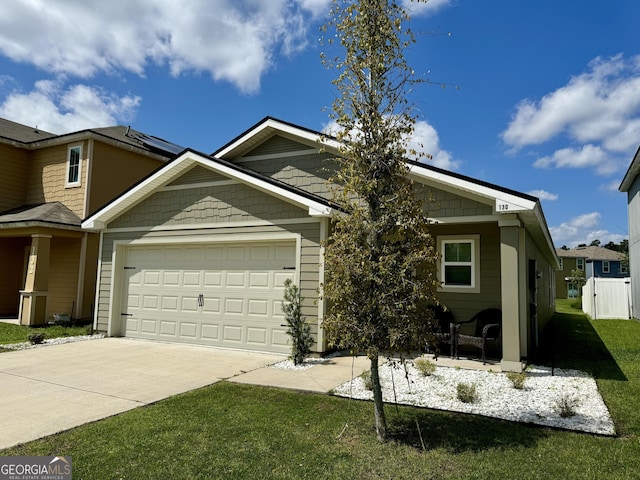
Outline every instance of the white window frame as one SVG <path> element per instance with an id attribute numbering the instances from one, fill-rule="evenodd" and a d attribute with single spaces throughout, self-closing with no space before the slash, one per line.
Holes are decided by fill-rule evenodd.
<path id="1" fill-rule="evenodd" d="M 620 273 L 628 273 L 628 270 L 626 264 L 622 261 L 620 261 L 619 267 Z"/>
<path id="2" fill-rule="evenodd" d="M 440 255 L 439 270 L 439 275 L 441 283 L 440 291 L 445 292 L 470 293 L 480 293 L 480 235 L 447 235 L 437 237 L 438 250 Z M 445 262 L 445 245 L 451 243 L 471 243 L 471 262 L 464 262 L 471 267 L 471 285 L 466 286 L 460 285 L 447 285 L 444 281 L 445 278 L 444 273 L 447 262 Z"/>
<path id="3" fill-rule="evenodd" d="M 580 270 L 584 271 L 584 259 L 582 258 L 577 258 L 576 261 L 576 267 L 579 271 Z"/>
<path id="4" fill-rule="evenodd" d="M 82 156 L 83 151 L 82 144 L 68 146 L 66 167 L 65 184 L 66 187 L 75 187 L 81 185 L 82 165 Z M 69 176 L 71 172 L 71 158 L 72 152 L 77 150 L 78 152 L 77 179 L 74 181 L 70 181 Z"/>
<path id="5" fill-rule="evenodd" d="M 610 267 L 610 261 L 605 261 L 603 260 L 602 268 L 602 272 L 605 273 L 609 274 L 611 270 Z"/>

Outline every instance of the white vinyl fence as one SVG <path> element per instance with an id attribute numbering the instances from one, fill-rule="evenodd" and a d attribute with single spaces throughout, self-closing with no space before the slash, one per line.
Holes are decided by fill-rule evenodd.
<path id="1" fill-rule="evenodd" d="M 587 283 L 582 287 L 582 310 L 594 319 L 626 319 L 631 318 L 632 309 L 631 282 L 631 278 L 597 278 L 593 277 L 588 279 Z"/>

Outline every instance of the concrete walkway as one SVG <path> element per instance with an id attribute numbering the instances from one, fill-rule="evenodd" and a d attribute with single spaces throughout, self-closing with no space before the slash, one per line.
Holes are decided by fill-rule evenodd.
<path id="1" fill-rule="evenodd" d="M 135 340 L 120 338 L 106 338 L 4 353 L 0 354 L 0 411 L 2 415 L 0 430 L 0 449 L 6 448 L 104 418 L 181 393 L 212 384 L 224 379 L 239 383 L 263 385 L 317 392 L 327 392 L 369 368 L 366 358 L 337 357 L 303 371 L 271 368 L 267 366 L 284 360 L 286 356 L 209 347 Z"/>

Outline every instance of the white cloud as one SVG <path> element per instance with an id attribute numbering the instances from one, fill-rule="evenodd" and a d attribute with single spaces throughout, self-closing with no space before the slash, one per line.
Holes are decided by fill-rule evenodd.
<path id="1" fill-rule="evenodd" d="M 409 148 L 413 149 L 420 153 L 431 155 L 431 159 L 424 159 L 423 162 L 448 170 L 456 170 L 459 166 L 459 162 L 453 160 L 451 153 L 441 148 L 438 134 L 434 127 L 425 121 L 416 121 L 414 132 L 408 143 Z"/>
<path id="2" fill-rule="evenodd" d="M 591 145 L 584 145 L 581 149 L 565 148 L 557 150 L 551 155 L 542 157 L 534 162 L 534 166 L 538 168 L 580 168 L 591 167 L 595 168 L 596 172 L 601 175 L 606 175 L 617 171 L 620 166 L 616 157 L 608 153 L 602 147 Z"/>
<path id="3" fill-rule="evenodd" d="M 540 200 L 553 201 L 557 200 L 559 198 L 558 194 L 551 193 L 544 190 L 538 189 L 539 190 L 534 190 L 527 192 L 528 194 L 536 197 L 540 199 Z"/>
<path id="4" fill-rule="evenodd" d="M 621 179 L 616 179 L 607 183 L 600 185 L 599 189 L 602 191 L 619 193 L 618 189 L 621 183 Z"/>
<path id="5" fill-rule="evenodd" d="M 449 6 L 453 3 L 453 0 L 436 0 L 420 1 L 420 2 L 413 0 L 402 0 L 401 4 L 411 15 L 416 16 L 420 15 L 427 16 L 435 15 L 439 11 Z"/>
<path id="6" fill-rule="evenodd" d="M 594 240 L 599 240 L 604 244 L 610 242 L 619 243 L 626 238 L 625 235 L 615 234 L 600 228 L 601 213 L 597 212 L 591 212 L 573 218 L 555 227 L 550 227 L 550 231 L 556 248 L 565 245 L 570 247 L 574 247 L 580 244 L 589 244 Z"/>
<path id="7" fill-rule="evenodd" d="M 167 65 L 174 76 L 190 71 L 208 71 L 214 79 L 229 81 L 244 93 L 253 93 L 259 89 L 261 76 L 272 66 L 274 55 L 279 52 L 290 54 L 305 47 L 309 16 L 319 15 L 327 6 L 323 0 L 302 0 L 298 3 L 285 0 L 184 0 L 179 2 L 174 0 L 50 0 L 46 2 L 16 0 L 11 2 L 0 2 L 0 53 L 18 62 L 28 63 L 53 74 L 89 78 L 100 72 L 112 73 L 125 70 L 142 76 L 149 63 Z"/>
<path id="8" fill-rule="evenodd" d="M 621 54 L 607 59 L 598 57 L 591 61 L 586 72 L 571 78 L 566 85 L 546 95 L 539 100 L 526 99 L 520 102 L 512 119 L 506 130 L 501 134 L 505 143 L 517 149 L 527 145 L 541 144 L 560 134 L 566 134 L 574 141 L 581 143 L 604 142 L 607 149 L 618 151 L 626 151 L 637 139 L 632 137 L 640 131 L 640 57 L 634 57 L 626 61 Z"/>
<path id="9" fill-rule="evenodd" d="M 451 153 L 441 148 L 438 134 L 434 127 L 425 121 L 416 121 L 413 134 L 407 141 L 407 148 L 419 154 L 413 158 L 438 167 L 449 170 L 456 170 L 459 166 L 459 162 L 453 160 Z M 339 125 L 334 120 L 323 127 L 323 132 L 335 136 L 340 129 Z M 428 159 L 427 155 L 432 157 Z M 421 158 L 420 154 L 424 154 Z"/>
<path id="10" fill-rule="evenodd" d="M 43 130 L 59 134 L 71 132 L 89 128 L 108 126 L 131 119 L 135 113 L 140 103 L 140 98 L 136 96 L 126 96 L 120 97 L 103 91 L 98 88 L 79 84 L 63 88 L 58 82 L 45 80 L 36 83 L 34 90 L 27 93 L 15 92 L 9 95 L 0 106 L 0 116 L 21 123 L 29 125 L 36 125 Z"/>

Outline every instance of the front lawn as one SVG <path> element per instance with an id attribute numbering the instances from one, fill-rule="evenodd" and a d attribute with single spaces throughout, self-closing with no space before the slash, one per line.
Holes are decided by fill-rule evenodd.
<path id="1" fill-rule="evenodd" d="M 46 339 L 83 335 L 89 335 L 91 327 L 89 325 L 81 326 L 70 326 L 54 325 L 43 327 L 32 327 L 0 322 L 0 345 L 28 342 L 28 336 L 33 333 L 43 333 Z"/>
<path id="2" fill-rule="evenodd" d="M 3 451 L 0 455 L 69 455 L 73 457 L 74 478 L 92 479 L 189 478 L 216 479 L 276 478 L 413 479 L 420 478 L 443 479 L 636 479 L 640 470 L 640 417 L 638 403 L 640 396 L 640 323 L 627 320 L 602 320 L 590 322 L 579 311 L 563 312 L 556 316 L 553 356 L 554 364 L 588 369 L 596 374 L 599 387 L 616 423 L 620 437 L 610 438 L 517 424 L 481 417 L 406 407 L 387 406 L 387 416 L 394 439 L 386 444 L 378 444 L 373 427 L 372 404 L 333 397 L 223 382 L 57 435 Z"/>

